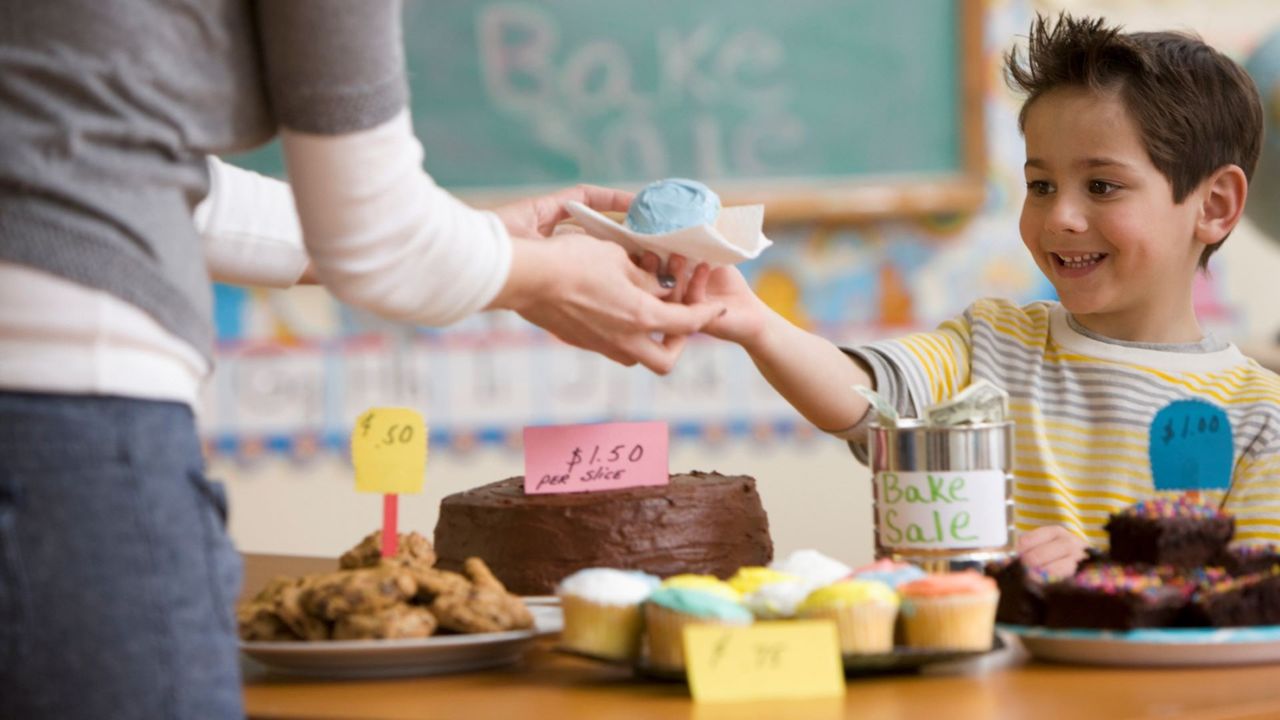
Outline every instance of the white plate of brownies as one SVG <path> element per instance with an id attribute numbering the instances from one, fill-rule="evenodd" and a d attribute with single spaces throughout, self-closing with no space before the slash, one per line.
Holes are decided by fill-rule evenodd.
<path id="1" fill-rule="evenodd" d="M 1154 628 L 1123 631 L 1075 629 L 1055 629 L 1039 626 L 1003 625 L 999 628 L 1016 635 L 1033 658 L 1047 661 L 1090 665 L 1179 667 L 1280 663 L 1280 625 L 1215 628 Z"/>

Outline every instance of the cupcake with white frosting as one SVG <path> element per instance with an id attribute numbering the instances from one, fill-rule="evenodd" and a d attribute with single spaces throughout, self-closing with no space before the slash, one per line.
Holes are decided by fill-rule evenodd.
<path id="1" fill-rule="evenodd" d="M 810 583 L 812 589 L 828 585 L 848 577 L 852 571 L 850 567 L 815 550 L 809 549 L 801 549 L 793 552 L 785 558 L 770 563 L 770 568 L 798 577 Z"/>
<path id="2" fill-rule="evenodd" d="M 659 578 L 642 572 L 602 568 L 592 568 L 579 571 L 564 579 L 557 588 L 564 615 L 564 624 L 560 644 L 567 649 L 602 658 L 631 662 L 638 654 L 643 628 L 642 604 L 660 584 Z"/>
<path id="3" fill-rule="evenodd" d="M 757 618 L 764 620 L 784 619 L 794 617 L 798 607 L 814 589 L 810 582 L 791 576 L 783 576 L 787 578 L 761 585 L 743 597 L 743 603 L 752 613 Z"/>

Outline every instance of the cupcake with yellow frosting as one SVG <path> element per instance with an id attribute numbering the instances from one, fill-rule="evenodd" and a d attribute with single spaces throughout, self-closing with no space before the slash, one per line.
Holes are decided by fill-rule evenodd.
<path id="1" fill-rule="evenodd" d="M 752 621 L 752 614 L 736 600 L 719 593 L 698 589 L 664 586 L 655 591 L 644 603 L 646 631 L 648 641 L 649 663 L 656 668 L 680 672 L 685 668 L 683 637 L 683 631 L 686 626 L 697 624 L 728 625 L 749 625 Z"/>
<path id="2" fill-rule="evenodd" d="M 564 579 L 557 588 L 564 616 L 564 624 L 560 643 L 567 649 L 604 658 L 630 661 L 638 655 L 642 633 L 643 619 L 641 604 L 659 586 L 659 578 L 646 573 L 605 568 L 592 568 L 579 571 Z"/>
<path id="3" fill-rule="evenodd" d="M 902 614 L 905 642 L 908 646 L 922 648 L 985 651 L 991 648 L 999 594 L 995 581 L 975 571 L 968 570 L 963 572 L 933 574 L 897 587 L 902 601 Z"/>
<path id="4" fill-rule="evenodd" d="M 895 621 L 899 605 L 898 594 L 881 582 L 862 580 L 843 580 L 818 589 L 809 594 L 796 610 L 797 617 L 833 620 L 836 624 L 843 654 L 856 654 L 887 653 L 893 650 Z"/>
<path id="5" fill-rule="evenodd" d="M 797 576 L 771 568 L 760 566 L 743 566 L 726 582 L 743 597 L 755 592 L 764 586 L 782 582 L 800 580 Z"/>

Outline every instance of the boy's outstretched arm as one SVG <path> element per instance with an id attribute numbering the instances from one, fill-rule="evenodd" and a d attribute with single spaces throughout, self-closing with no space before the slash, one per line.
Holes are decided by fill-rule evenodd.
<path id="1" fill-rule="evenodd" d="M 702 332 L 738 344 L 744 348 L 764 377 L 793 407 L 818 428 L 834 432 L 844 430 L 856 424 L 867 411 L 868 402 L 850 388 L 854 385 L 873 387 L 874 381 L 867 369 L 826 339 L 797 327 L 770 308 L 753 293 L 740 271 L 730 265 L 712 270 L 704 264 L 697 267 L 683 296 L 685 303 L 719 302 L 727 309 L 722 315 L 702 328 Z"/>

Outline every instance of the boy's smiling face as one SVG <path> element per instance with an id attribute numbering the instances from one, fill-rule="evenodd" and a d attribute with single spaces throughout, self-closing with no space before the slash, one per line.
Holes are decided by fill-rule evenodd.
<path id="1" fill-rule="evenodd" d="M 1138 126 L 1116 94 L 1085 89 L 1061 88 L 1044 93 L 1029 106 L 1025 120 L 1027 193 L 1020 219 L 1020 235 L 1038 265 L 1056 289 L 1062 303 L 1085 327 L 1115 339 L 1155 342 L 1193 342 L 1201 337 L 1191 304 L 1191 287 L 1202 245 L 1193 238 L 1199 209 L 1196 189 L 1181 204 L 1174 204 L 1171 183 L 1153 164 L 1143 144 Z"/>

